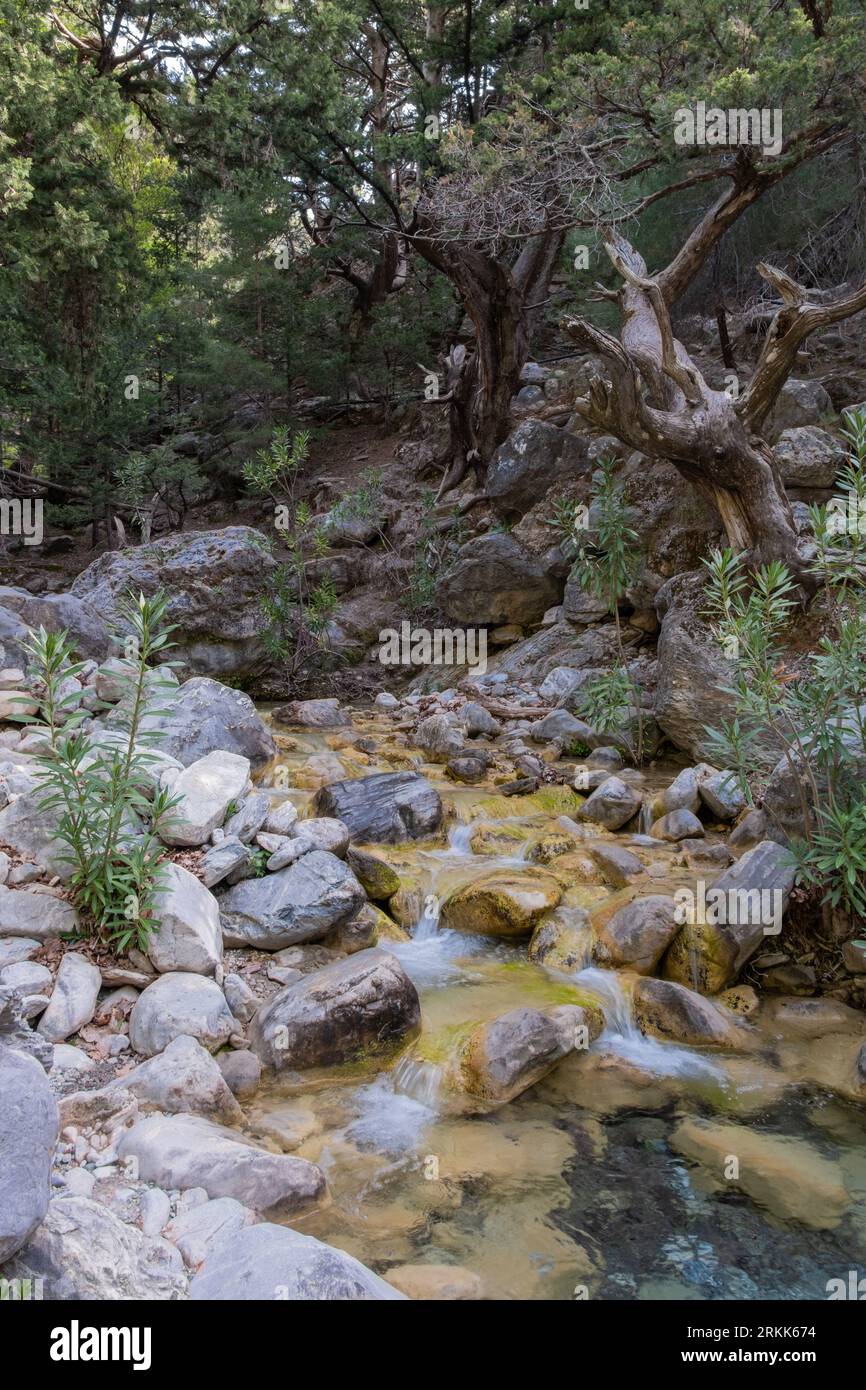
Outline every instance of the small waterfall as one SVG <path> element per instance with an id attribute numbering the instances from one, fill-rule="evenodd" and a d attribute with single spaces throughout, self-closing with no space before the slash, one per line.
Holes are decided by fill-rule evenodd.
<path id="1" fill-rule="evenodd" d="M 576 984 L 586 986 L 587 990 L 598 997 L 605 1016 L 605 1027 L 595 1046 L 618 1056 L 655 1075 L 684 1078 L 709 1077 L 719 1078 L 723 1071 L 713 1060 L 684 1045 L 663 1041 L 643 1034 L 635 1021 L 631 991 L 626 988 L 618 971 L 591 967 L 575 973 L 572 978 Z"/>
<path id="2" fill-rule="evenodd" d="M 411 1098 L 429 1110 L 436 1111 L 441 1093 L 444 1071 L 443 1066 L 421 1060 L 411 1055 L 405 1055 L 398 1063 L 393 1072 L 394 1086 L 396 1091 Z"/>

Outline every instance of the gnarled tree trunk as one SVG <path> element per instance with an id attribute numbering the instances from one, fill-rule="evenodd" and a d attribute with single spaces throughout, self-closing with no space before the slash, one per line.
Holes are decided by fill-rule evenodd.
<path id="1" fill-rule="evenodd" d="M 592 424 L 610 432 L 644 454 L 668 460 L 718 506 L 732 548 L 748 553 L 753 564 L 782 560 L 806 588 L 815 588 L 808 546 L 799 535 L 772 450 L 760 431 L 793 367 L 798 349 L 809 333 L 866 308 L 866 285 L 855 291 L 809 292 L 778 271 L 761 264 L 759 271 L 781 294 L 783 303 L 770 328 L 750 384 L 736 399 L 709 386 L 673 333 L 660 277 L 648 277 L 644 261 L 623 238 L 612 235 L 605 246 L 624 282 L 619 297 L 623 322 L 619 340 L 581 318 L 566 318 L 564 328 L 578 345 L 603 357 L 611 380 L 595 379 L 588 396 L 575 402 L 575 409 Z"/>

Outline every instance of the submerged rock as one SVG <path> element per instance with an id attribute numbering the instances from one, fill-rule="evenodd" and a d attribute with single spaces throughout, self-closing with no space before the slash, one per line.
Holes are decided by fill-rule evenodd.
<path id="1" fill-rule="evenodd" d="M 689 1117 L 676 1127 L 670 1141 L 674 1150 L 701 1164 L 720 1186 L 738 1188 L 782 1221 L 793 1221 L 810 1229 L 824 1230 L 837 1228 L 851 1202 L 838 1165 L 822 1157 L 815 1148 L 803 1140 L 765 1133 L 753 1128 Z M 736 1159 L 736 1171 L 730 1162 Z"/>
<path id="2" fill-rule="evenodd" d="M 419 1030 L 421 1014 L 417 991 L 394 956 L 378 949 L 361 951 L 321 969 L 286 987 L 257 1013 L 250 1026 L 251 1046 L 265 1064 L 277 1070 L 305 1070 L 313 1067 L 334 1065 L 390 1050 Z"/>

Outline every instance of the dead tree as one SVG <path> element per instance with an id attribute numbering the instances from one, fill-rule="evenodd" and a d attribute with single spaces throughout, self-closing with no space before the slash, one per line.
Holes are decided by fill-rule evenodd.
<path id="1" fill-rule="evenodd" d="M 566 317 L 563 326 L 576 345 L 601 357 L 609 375 L 593 380 L 588 395 L 575 401 L 575 410 L 589 422 L 652 458 L 667 459 L 717 507 L 731 546 L 757 564 L 781 559 L 806 588 L 814 588 L 808 544 L 799 536 L 774 455 L 762 431 L 795 362 L 798 350 L 810 334 L 866 308 L 866 285 L 834 291 L 809 291 L 778 270 L 761 263 L 757 269 L 783 300 L 767 333 L 754 373 L 746 388 L 736 396 L 709 386 L 681 342 L 673 336 L 663 274 L 649 277 L 642 257 L 620 235 L 610 234 L 605 247 L 623 282 L 618 297 L 623 319 L 619 340 L 581 317 Z"/>

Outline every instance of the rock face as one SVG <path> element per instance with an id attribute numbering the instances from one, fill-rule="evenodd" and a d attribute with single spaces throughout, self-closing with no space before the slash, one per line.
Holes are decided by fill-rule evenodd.
<path id="1" fill-rule="evenodd" d="M 376 774 L 370 777 L 334 782 L 318 790 L 313 801 L 315 815 L 334 817 L 346 823 L 353 841 L 392 843 L 431 836 L 439 829 L 442 819 L 442 804 L 438 792 L 426 779 L 410 772 Z"/>
<path id="2" fill-rule="evenodd" d="M 784 430 L 773 449 L 785 486 L 803 488 L 828 488 L 833 486 L 838 471 L 846 459 L 846 450 L 843 444 L 828 432 L 812 425 Z"/>
<path id="3" fill-rule="evenodd" d="M 261 1215 L 289 1216 L 317 1204 L 325 1192 L 325 1178 L 319 1168 L 303 1159 L 267 1152 L 234 1131 L 213 1124 L 201 1117 L 184 1115 L 152 1116 L 140 1121 L 122 1135 L 117 1148 L 122 1160 L 134 1160 L 140 1178 L 168 1189 L 203 1188 L 211 1198 L 232 1197 Z"/>
<path id="4" fill-rule="evenodd" d="M 29 1244 L 4 1271 L 5 1277 L 43 1277 L 54 1301 L 177 1300 L 186 1294 L 187 1282 L 180 1253 L 164 1239 L 145 1236 L 137 1228 L 121 1221 L 102 1203 L 76 1196 L 54 1198 L 44 1219 Z"/>
<path id="5" fill-rule="evenodd" d="M 548 1011 L 531 1008 L 517 1008 L 477 1027 L 462 1048 L 454 1066 L 470 1111 L 482 1112 L 507 1103 L 541 1079 L 566 1055 L 578 1046 L 585 1050 L 601 1030 L 602 1022 L 597 1012 L 574 1006 L 562 1006 Z"/>
<path id="6" fill-rule="evenodd" d="M 701 612 L 705 605 L 704 578 L 701 574 L 684 574 L 672 580 L 659 592 L 656 602 L 661 624 L 658 645 L 657 679 L 654 714 L 658 724 L 674 745 L 697 758 L 708 753 L 706 727 L 718 727 L 734 713 L 733 699 L 725 691 L 733 682 L 733 667 L 724 659 L 719 646 Z"/>
<path id="7" fill-rule="evenodd" d="M 704 907 L 696 900 L 693 913 L 691 899 L 680 904 L 685 923 L 664 960 L 664 972 L 667 978 L 692 985 L 711 995 L 733 983 L 748 960 L 762 942 L 779 936 L 783 913 L 794 882 L 794 867 L 786 851 L 774 841 L 764 840 L 746 853 L 705 888 L 706 900 Z"/>
<path id="8" fill-rule="evenodd" d="M 166 779 L 172 795 L 177 801 L 164 823 L 160 823 L 160 837 L 167 845 L 197 847 L 208 841 L 213 830 L 222 826 L 230 805 L 241 800 L 249 784 L 250 762 L 246 757 L 222 751 L 211 753 L 189 765 L 177 776 Z"/>
<path id="9" fill-rule="evenodd" d="M 717 513 L 680 474 L 672 463 L 650 459 L 639 453 L 630 455 L 620 475 L 627 490 L 630 523 L 640 537 L 639 569 L 628 592 L 629 601 L 639 608 L 651 605 L 660 588 L 670 577 L 697 568 L 701 558 L 720 539 L 721 527 Z"/>
<path id="10" fill-rule="evenodd" d="M 681 924 L 677 921 L 675 904 L 671 897 L 662 895 L 650 895 L 643 897 L 636 897 L 613 914 L 601 929 L 594 950 L 594 960 L 601 965 L 617 969 L 631 969 L 642 975 L 651 974 L 666 950 L 681 928 Z"/>
<path id="11" fill-rule="evenodd" d="M 36 1060 L 0 1043 L 0 1195 L 0 1266 L 23 1246 L 44 1217 L 49 1204 L 51 1163 L 59 1129 L 58 1108 L 43 1070 Z"/>
<path id="12" fill-rule="evenodd" d="M 488 467 L 485 482 L 485 490 L 497 515 L 507 520 L 516 520 L 532 507 L 557 482 L 571 479 L 586 464 L 586 443 L 583 438 L 543 421 L 530 419 L 522 422 L 495 452 Z"/>
<path id="13" fill-rule="evenodd" d="M 127 589 L 151 595 L 162 588 L 169 596 L 166 622 L 176 625 L 172 636 L 177 656 L 195 673 L 213 676 L 254 674 L 262 668 L 261 630 L 263 625 L 260 603 L 264 582 L 275 567 L 262 534 L 250 527 L 238 526 L 213 531 L 176 533 L 146 545 L 109 552 L 99 557 L 73 582 L 72 595 L 109 620 L 117 620 L 118 602 Z"/>
<path id="14" fill-rule="evenodd" d="M 186 971 L 210 975 L 222 959 L 222 935 L 219 910 L 216 900 L 203 883 L 188 870 L 172 861 L 163 867 L 162 883 L 154 902 L 156 926 L 148 940 L 148 956 L 159 973 Z"/>
<path id="15" fill-rule="evenodd" d="M 458 623 L 485 627 L 506 624 L 528 625 L 539 621 L 547 609 L 560 601 L 561 586 L 552 579 L 541 562 L 524 549 L 514 537 L 502 532 L 489 532 L 465 544 L 459 551 L 453 564 L 439 583 L 437 594 L 438 603 L 449 618 Z"/>
<path id="16" fill-rule="evenodd" d="M 395 958 L 382 950 L 365 950 L 319 970 L 284 989 L 257 1013 L 250 1026 L 250 1045 L 264 1063 L 278 1070 L 299 1070 L 342 1063 L 366 1054 L 391 1049 L 420 1028 L 420 1006 L 416 989 Z"/>
<path id="17" fill-rule="evenodd" d="M 259 716 L 250 697 L 212 679 L 195 677 L 181 685 L 164 714 L 146 716 L 146 728 L 158 734 L 157 744 L 160 750 L 176 758 L 186 767 L 212 752 L 230 752 L 248 758 L 254 771 L 262 768 L 275 756 L 276 746 L 269 731 Z M 110 729 L 119 723 L 121 715 L 113 712 L 105 720 Z"/>
<path id="18" fill-rule="evenodd" d="M 827 778 L 810 757 L 811 768 L 801 770 L 799 779 L 785 758 L 781 758 L 769 777 L 764 796 L 764 808 L 769 820 L 768 834 L 775 838 L 796 837 L 803 834 L 803 811 L 801 801 L 801 791 L 810 812 L 813 808 L 814 796 L 812 785 L 813 778 L 819 801 L 823 802 L 827 793 Z M 863 748 L 859 728 L 859 721 L 853 710 L 840 721 L 842 726 L 841 739 L 847 746 L 851 762 L 851 776 L 858 781 L 866 780 L 866 752 Z M 860 717 L 866 714 L 866 707 L 861 706 Z"/>
<path id="19" fill-rule="evenodd" d="M 141 1109 L 153 1109 L 166 1113 L 183 1113 L 196 1114 L 226 1124 L 241 1124 L 243 1114 L 218 1065 L 209 1052 L 190 1036 L 180 1035 L 169 1043 L 163 1052 L 148 1059 L 122 1078 L 118 1084 L 135 1096 Z"/>
<path id="20" fill-rule="evenodd" d="M 403 1299 L 403 1295 L 351 1256 L 311 1237 L 285 1227 L 264 1223 L 249 1226 L 218 1242 L 205 1259 L 190 1284 L 190 1298 L 194 1300 L 245 1301 L 373 1301 Z"/>
<path id="21" fill-rule="evenodd" d="M 442 927 L 488 936 L 517 938 L 529 936 L 543 917 L 558 905 L 563 891 L 551 875 L 526 870 L 518 873 L 495 872 L 457 887 L 442 903 L 441 922 Z"/>
<path id="22" fill-rule="evenodd" d="M 288 946 L 321 939 L 330 929 L 354 915 L 366 900 L 363 890 L 349 867 L 334 855 L 322 850 L 311 850 L 289 867 L 256 879 L 245 880 L 227 891 L 220 901 L 224 938 L 228 945 L 252 945 L 259 949 L 278 950 Z"/>
<path id="23" fill-rule="evenodd" d="M 164 1050 L 172 1040 L 183 1034 L 196 1038 L 210 1051 L 214 1051 L 240 1030 L 229 1009 L 222 991 L 214 981 L 195 974 L 177 972 L 162 975 L 142 992 L 134 1006 L 129 1019 L 129 1039 L 134 1050 L 149 1057 Z"/>
<path id="24" fill-rule="evenodd" d="M 92 1019 L 95 1011 L 98 994 L 101 987 L 101 975 L 99 969 L 83 956 L 73 952 L 67 952 L 61 960 L 50 1001 L 38 1024 L 38 1032 L 51 1043 L 61 1043 Z"/>

